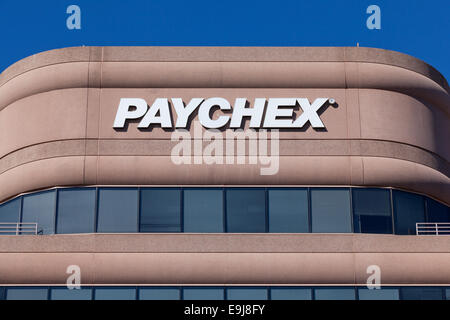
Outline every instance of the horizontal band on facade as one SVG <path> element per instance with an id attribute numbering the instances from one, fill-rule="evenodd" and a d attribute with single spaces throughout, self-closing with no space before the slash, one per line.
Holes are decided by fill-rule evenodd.
<path id="1" fill-rule="evenodd" d="M 87 63 L 78 62 L 49 66 L 34 70 L 19 76 L 0 86 L 0 110 L 21 99 L 41 93 L 57 90 L 78 88 L 103 89 L 126 88 L 170 88 L 174 89 L 199 88 L 264 88 L 287 89 L 313 88 L 334 89 L 347 89 L 352 88 L 386 90 L 406 94 L 439 108 L 448 115 L 449 90 L 421 74 L 398 67 L 368 63 L 316 62 L 218 62 L 214 63 L 200 62 L 135 62 Z"/>
<path id="2" fill-rule="evenodd" d="M 186 233 L 149 233 L 107 234 L 97 233 L 93 234 L 67 234 L 28 236 L 2 236 L 0 244 L 0 254 L 25 253 L 33 254 L 44 253 L 54 254 L 63 253 L 203 253 L 325 253 L 365 253 L 369 254 L 384 253 L 450 253 L 450 237 L 441 237 L 369 234 L 316 234 L 312 233 L 294 234 L 273 233 L 255 234 L 229 233 L 212 234 Z"/>
<path id="3" fill-rule="evenodd" d="M 401 67 L 421 74 L 435 81 L 448 91 L 448 84 L 444 77 L 434 68 L 421 60 L 406 54 L 388 50 L 374 48 L 352 47 L 71 47 L 67 48 L 46 51 L 27 57 L 15 63 L 1 73 L 0 78 L 0 86 L 9 80 L 25 72 L 50 65 L 74 62 L 166 62 L 170 61 L 187 62 L 283 62 L 359 62 L 385 64 Z"/>
<path id="4" fill-rule="evenodd" d="M 319 283 L 315 284 L 310 283 L 276 284 L 267 284 L 263 283 L 255 284 L 250 283 L 236 284 L 226 284 L 221 283 L 211 284 L 203 284 L 187 283 L 175 285 L 170 283 L 166 284 L 142 284 L 138 283 L 122 284 L 113 283 L 95 284 L 90 284 L 80 283 L 81 287 L 93 288 L 100 287 L 119 287 L 117 288 L 126 287 L 157 288 L 167 287 L 168 288 L 179 288 L 183 287 L 198 288 L 205 288 L 222 287 L 226 288 L 231 287 L 256 287 L 254 288 L 263 287 L 292 288 L 292 287 L 301 288 L 299 287 L 310 288 L 317 287 L 321 288 L 325 287 L 334 288 L 346 287 L 363 288 L 367 289 L 367 284 L 354 284 L 350 283 L 334 284 L 323 284 Z M 9 287 L 30 288 L 39 287 L 50 287 L 60 289 L 62 288 L 67 289 L 67 283 L 61 284 L 51 284 L 47 283 L 35 284 L 20 284 L 8 283 L 6 284 L 1 284 L 1 287 L 6 289 Z M 389 289 L 397 287 L 402 287 L 407 288 L 411 287 L 422 288 L 450 287 L 450 283 L 443 283 L 441 284 L 424 284 L 419 286 L 416 284 L 387 284 L 381 285 L 381 288 Z"/>
<path id="5" fill-rule="evenodd" d="M 35 161 L 58 157 L 81 156 L 170 156 L 173 148 L 178 142 L 165 139 L 129 139 L 125 140 L 113 139 L 73 139 L 47 142 L 25 147 L 0 158 L 0 174 L 18 166 Z M 450 177 L 450 168 L 449 163 L 437 155 L 417 147 L 398 142 L 373 140 L 315 139 L 307 140 L 279 139 L 279 153 L 280 157 L 287 156 L 355 156 L 391 158 L 405 160 L 425 165 Z M 247 139 L 245 150 L 246 159 L 249 155 L 249 142 Z M 201 153 L 210 142 L 203 141 Z M 202 156 L 202 154 L 196 154 L 192 147 L 192 156 Z"/>
<path id="6" fill-rule="evenodd" d="M 169 284 L 176 285 L 194 283 L 199 285 L 210 284 L 291 284 L 295 283 L 335 285 L 348 284 L 367 284 L 367 266 L 376 265 L 382 270 L 383 284 L 390 285 L 441 285 L 450 283 L 450 253 L 337 253 L 333 252 L 317 253 L 175 253 L 78 253 L 71 252 L 55 253 L 22 253 L 1 253 L 0 269 L 2 276 L 0 283 L 29 284 L 64 284 L 67 280 L 67 265 L 78 265 L 82 271 L 83 284 L 132 284 L 136 283 L 147 284 Z M 202 246 L 208 245 L 204 242 Z"/>
<path id="7" fill-rule="evenodd" d="M 260 168 L 256 165 L 190 165 L 187 171 L 185 165 L 174 165 L 168 156 L 151 157 L 143 156 L 70 156 L 34 161 L 9 170 L 0 175 L 0 183 L 10 187 L 6 190 L 0 190 L 0 199 L 5 200 L 22 193 L 57 186 L 98 185 L 165 185 L 169 186 L 190 185 L 327 185 L 367 186 L 376 187 L 392 187 L 424 194 L 447 204 L 449 197 L 448 189 L 444 187 L 448 182 L 448 177 L 431 168 L 412 162 L 390 158 L 347 156 L 318 157 L 314 156 L 302 157 L 301 167 L 297 157 L 280 157 L 279 162 L 280 170 L 276 176 L 260 175 Z M 130 160 L 133 164 L 130 168 Z"/>

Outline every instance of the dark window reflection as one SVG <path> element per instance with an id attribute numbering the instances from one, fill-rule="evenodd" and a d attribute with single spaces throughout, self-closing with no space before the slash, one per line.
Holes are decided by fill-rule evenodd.
<path id="1" fill-rule="evenodd" d="M 4 223 L 2 222 L 9 223 L 15 223 L 19 221 L 19 216 L 20 212 L 21 198 L 17 198 L 13 200 L 0 205 L 0 223 Z"/>
<path id="2" fill-rule="evenodd" d="M 95 289 L 95 300 L 136 300 L 136 289 L 134 288 L 99 288 Z"/>
<path id="3" fill-rule="evenodd" d="M 450 287 L 384 287 L 380 289 L 369 289 L 365 287 L 293 287 L 289 286 L 265 287 L 211 287 L 207 286 L 185 287 L 133 287 L 129 286 L 123 287 L 118 286 L 112 287 L 98 287 L 94 288 L 86 287 L 71 290 L 65 287 L 0 287 L 0 300 L 93 300 L 181 300 L 225 300 L 265 300 L 269 299 L 274 300 L 366 300 L 450 300 Z"/>
<path id="4" fill-rule="evenodd" d="M 41 288 L 38 287 L 34 288 L 7 288 L 6 293 L 6 299 L 9 300 L 47 300 L 48 298 L 48 289 L 46 288 Z"/>
<path id="5" fill-rule="evenodd" d="M 57 228 L 57 233 L 67 234 L 74 233 L 90 233 L 94 232 L 96 189 L 63 189 L 58 191 L 58 205 Z"/>
<path id="6" fill-rule="evenodd" d="M 90 288 L 70 289 L 66 287 L 62 287 L 64 288 L 52 288 L 51 291 L 51 300 L 92 300 L 92 289 Z"/>
<path id="7" fill-rule="evenodd" d="M 450 207 L 448 207 L 443 204 L 432 199 L 427 198 L 427 211 L 428 221 L 431 222 L 450 222 Z"/>
<path id="8" fill-rule="evenodd" d="M 226 191 L 227 221 L 227 231 L 233 233 L 251 233 L 266 232 L 266 219 L 265 196 L 265 191 L 261 189 L 258 190 L 254 189 L 232 189 Z"/>
<path id="9" fill-rule="evenodd" d="M 419 195 L 396 190 L 393 191 L 393 196 L 395 219 L 395 228 L 396 234 L 407 235 L 416 235 L 416 223 L 421 222 L 425 222 L 425 210 L 423 197 Z"/>
<path id="10" fill-rule="evenodd" d="M 264 232 L 283 233 L 303 233 L 307 232 L 324 233 L 364 233 L 416 235 L 416 223 L 432 222 L 439 223 L 450 223 L 450 208 L 444 204 L 424 196 L 402 191 L 377 188 L 207 188 L 126 188 L 106 187 L 97 189 L 86 187 L 45 191 L 24 195 L 0 205 L 0 223 L 37 223 L 39 234 L 53 234 L 88 233 L 179 232 L 202 233 L 260 233 Z M 12 235 L 16 233 L 14 228 L 6 233 L 0 232 L 0 235 Z"/>
<path id="11" fill-rule="evenodd" d="M 185 288 L 187 289 L 183 289 L 183 300 L 224 300 L 224 289 L 218 288 Z"/>
<path id="12" fill-rule="evenodd" d="M 227 289 L 227 300 L 267 300 L 268 298 L 268 293 L 266 288 L 229 288 L 231 289 Z"/>
<path id="13" fill-rule="evenodd" d="M 44 234 L 55 234 L 55 217 L 56 195 L 56 191 L 52 190 L 35 194 L 27 195 L 23 197 L 22 222 L 34 223 L 38 223 L 38 232 Z"/>
<path id="14" fill-rule="evenodd" d="M 355 294 L 355 290 L 352 288 L 323 288 L 319 289 L 315 289 L 315 300 L 355 300 L 356 298 Z"/>
<path id="15" fill-rule="evenodd" d="M 275 289 L 271 289 L 271 300 L 312 300 L 312 290 L 310 289 L 298 288 L 273 288 Z"/>
<path id="16" fill-rule="evenodd" d="M 176 288 L 140 288 L 139 291 L 139 300 L 180 300 L 180 289 Z"/>
<path id="17" fill-rule="evenodd" d="M 21 198 L 17 198 L 13 200 L 0 205 L 0 223 L 15 223 L 19 222 L 20 217 L 19 216 L 20 214 Z M 3 226 L 5 227 L 0 228 L 0 235 L 13 235 L 17 232 L 13 230 L 17 226 L 12 224 L 8 224 Z"/>
<path id="18" fill-rule="evenodd" d="M 390 200 L 390 194 L 389 190 L 377 189 L 353 189 L 352 200 L 353 198 L 354 222 L 354 232 L 385 234 L 392 234 L 392 220 Z"/>
<path id="19" fill-rule="evenodd" d="M 443 292 L 441 288 L 429 288 L 407 287 L 403 287 L 405 288 L 401 288 L 401 294 L 402 300 L 442 300 L 443 298 Z"/>
<path id="20" fill-rule="evenodd" d="M 223 190 L 205 189 L 204 190 L 198 189 L 188 189 L 184 191 L 184 232 L 224 232 L 223 199 Z"/>
<path id="21" fill-rule="evenodd" d="M 348 233 L 352 232 L 352 228 L 350 206 L 350 193 L 349 189 L 313 189 L 311 192 L 312 226 L 312 232 L 319 233 Z"/>
<path id="22" fill-rule="evenodd" d="M 125 188 L 116 188 L 112 189 L 106 188 L 100 188 L 99 193 L 98 224 L 97 231 L 103 233 L 132 233 L 138 231 L 138 193 L 137 189 Z"/>
<path id="23" fill-rule="evenodd" d="M 141 189 L 141 203 L 140 232 L 181 232 L 181 190 L 175 189 Z"/>
<path id="24" fill-rule="evenodd" d="M 269 211 L 269 232 L 280 233 L 305 233 L 309 232 L 308 209 L 308 193 L 306 189 L 272 189 L 268 191 Z"/>
<path id="25" fill-rule="evenodd" d="M 388 288 L 388 289 L 383 288 L 379 289 L 375 289 L 361 288 L 363 289 L 358 289 L 359 300 L 399 300 L 399 290 L 397 289 L 392 289 Z"/>

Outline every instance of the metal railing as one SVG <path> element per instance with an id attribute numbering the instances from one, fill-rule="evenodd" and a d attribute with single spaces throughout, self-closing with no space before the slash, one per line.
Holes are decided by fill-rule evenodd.
<path id="1" fill-rule="evenodd" d="M 1 223 L 0 221 L 0 235 L 34 235 L 38 234 L 38 224 L 36 223 Z"/>
<path id="2" fill-rule="evenodd" d="M 416 223 L 416 235 L 450 235 L 450 223 Z"/>

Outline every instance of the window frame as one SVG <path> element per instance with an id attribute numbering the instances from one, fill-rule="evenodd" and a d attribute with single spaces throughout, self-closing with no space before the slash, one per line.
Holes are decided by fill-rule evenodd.
<path id="1" fill-rule="evenodd" d="M 267 187 L 224 187 L 225 207 L 225 211 L 226 209 L 225 213 L 224 211 L 226 227 L 225 225 L 226 233 L 232 233 L 255 234 L 263 234 L 268 233 L 269 228 L 268 221 L 268 196 Z M 264 193 L 264 204 L 265 208 L 264 219 L 264 230 L 266 231 L 260 232 L 230 232 L 228 222 L 229 222 L 228 205 L 228 191 L 237 191 L 235 190 L 258 191 L 263 191 Z"/>
<path id="2" fill-rule="evenodd" d="M 225 193 L 226 187 L 181 187 L 180 186 L 182 195 L 181 194 L 182 199 L 181 216 L 181 227 L 182 233 L 198 233 L 196 232 L 185 232 L 185 206 L 184 208 L 185 200 L 185 196 L 184 192 L 186 191 L 195 190 L 208 190 L 221 191 L 222 203 L 222 231 L 220 232 L 203 232 L 201 233 L 210 234 L 214 234 L 214 233 L 218 234 L 227 233 L 227 228 L 226 221 L 227 223 L 226 204 L 226 198 Z"/>
<path id="3" fill-rule="evenodd" d="M 139 187 L 138 190 L 138 229 L 137 233 L 165 233 L 171 234 L 172 233 L 184 233 L 184 196 L 183 187 Z M 169 231 L 161 232 L 141 231 L 142 209 L 142 192 L 146 190 L 175 190 L 179 191 L 180 200 L 179 207 L 179 213 L 180 231 L 176 231 L 168 232 Z"/>
<path id="4" fill-rule="evenodd" d="M 301 234 L 312 233 L 311 209 L 310 187 L 271 187 L 265 187 L 266 191 L 265 193 L 266 199 L 266 213 L 267 211 L 266 217 L 267 221 L 266 222 L 267 227 L 266 228 L 266 233 L 273 234 L 281 233 L 279 232 L 271 232 L 270 229 L 270 191 L 277 190 L 300 191 L 306 191 L 306 209 L 307 213 L 306 217 L 307 221 L 307 232 L 294 232 L 296 234 Z M 293 232 L 282 232 L 284 234 L 289 234 Z"/>
<path id="5" fill-rule="evenodd" d="M 352 188 L 350 187 L 310 187 L 310 196 L 309 200 L 310 204 L 311 226 L 311 233 L 320 234 L 354 234 L 354 224 L 353 222 L 354 218 L 354 214 L 352 202 Z M 349 207 L 349 213 L 350 231 L 346 232 L 314 232 L 313 227 L 313 216 L 314 218 L 313 210 L 313 206 L 312 195 L 313 191 L 331 191 L 329 190 L 335 191 L 339 190 L 348 191 L 349 195 L 348 199 Z"/>

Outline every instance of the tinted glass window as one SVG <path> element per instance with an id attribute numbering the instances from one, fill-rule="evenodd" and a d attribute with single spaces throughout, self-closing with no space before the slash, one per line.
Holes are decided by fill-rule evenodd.
<path id="1" fill-rule="evenodd" d="M 315 300 L 355 300 L 355 290 L 352 288 L 341 288 L 333 288 L 327 289 L 323 288 L 325 289 L 315 289 Z"/>
<path id="2" fill-rule="evenodd" d="M 142 232 L 181 232 L 181 191 L 176 189 L 141 189 L 141 207 L 140 230 Z"/>
<path id="3" fill-rule="evenodd" d="M 130 233 L 137 232 L 138 226 L 138 191 L 134 189 L 116 188 L 114 189 L 99 189 L 99 194 L 98 223 L 97 231 L 105 233 Z"/>
<path id="4" fill-rule="evenodd" d="M 17 198 L 2 205 L 0 205 L 0 223 L 15 223 L 19 222 L 20 207 L 21 203 L 21 199 Z M 0 235 L 9 235 L 16 234 L 16 231 L 13 230 L 17 226 L 10 224 L 12 225 L 5 225 L 2 227 L 0 227 Z"/>
<path id="5" fill-rule="evenodd" d="M 261 189 L 260 190 L 244 189 L 233 189 L 231 190 L 227 190 L 226 195 L 227 217 L 227 231 L 234 233 L 251 233 L 266 232 L 266 219 L 265 196 L 265 191 Z"/>
<path id="6" fill-rule="evenodd" d="M 438 202 L 432 199 L 427 199 L 427 210 L 428 222 L 450 222 L 450 208 L 445 205 Z"/>
<path id="7" fill-rule="evenodd" d="M 223 213 L 223 190 L 192 190 L 184 190 L 184 232 L 224 232 L 223 220 L 224 222 Z"/>
<path id="8" fill-rule="evenodd" d="M 268 294 L 267 289 L 263 288 L 234 288 L 230 289 L 227 289 L 227 300 L 267 300 L 268 298 Z"/>
<path id="9" fill-rule="evenodd" d="M 348 189 L 320 189 L 316 190 L 311 190 L 312 229 L 312 232 L 321 233 L 343 233 L 352 232 L 350 208 L 350 195 Z"/>
<path id="10" fill-rule="evenodd" d="M 416 235 L 416 223 L 421 222 L 425 222 L 424 201 L 422 196 L 395 190 L 393 191 L 394 201 L 394 212 L 396 216 L 396 220 L 395 228 L 396 234 L 409 235 Z"/>
<path id="11" fill-rule="evenodd" d="M 404 288 L 401 288 L 401 294 L 402 300 L 442 300 L 443 298 L 443 293 L 441 288 L 433 288 L 427 287 L 429 288 L 423 287 L 424 288 L 416 287 L 408 287 Z"/>
<path id="12" fill-rule="evenodd" d="M 273 288 L 275 289 L 271 289 L 271 300 L 311 300 L 312 298 L 312 291 L 311 289 L 289 288 L 281 288 L 277 289 Z"/>
<path id="13" fill-rule="evenodd" d="M 5 300 L 5 289 L 4 287 L 0 287 L 0 300 Z"/>
<path id="14" fill-rule="evenodd" d="M 66 234 L 75 233 L 91 233 L 95 231 L 94 225 L 95 213 L 96 189 L 73 189 L 63 190 L 65 189 L 58 191 L 58 205 L 57 228 L 57 233 L 62 233 Z"/>
<path id="15" fill-rule="evenodd" d="M 92 289 L 90 288 L 73 289 L 63 288 L 55 288 L 51 289 L 51 300 L 92 300 Z"/>
<path id="16" fill-rule="evenodd" d="M 184 289 L 183 292 L 183 300 L 224 300 L 224 289 L 212 288 L 190 288 L 188 289 Z"/>
<path id="17" fill-rule="evenodd" d="M 95 300 L 135 300 L 136 298 L 136 289 L 132 288 L 98 288 L 96 289 L 95 290 Z"/>
<path id="18" fill-rule="evenodd" d="M 143 288 L 139 289 L 139 299 L 142 300 L 179 300 L 180 298 L 180 290 L 177 288 Z"/>
<path id="19" fill-rule="evenodd" d="M 269 232 L 280 233 L 304 233 L 309 232 L 308 211 L 308 193 L 306 189 L 302 190 L 279 189 L 277 190 L 273 189 L 268 191 L 269 203 Z"/>
<path id="20" fill-rule="evenodd" d="M 372 289 L 365 288 L 361 289 L 358 289 L 359 299 L 360 300 L 399 300 L 399 290 L 397 289 Z"/>
<path id="21" fill-rule="evenodd" d="M 6 297 L 7 300 L 47 300 L 48 298 L 48 289 L 46 288 L 9 288 L 5 291 L 7 292 Z"/>
<path id="22" fill-rule="evenodd" d="M 446 289 L 446 300 L 450 300 L 450 289 Z"/>
<path id="23" fill-rule="evenodd" d="M 392 221 L 390 199 L 390 194 L 389 190 L 377 189 L 353 189 L 352 200 L 353 198 L 354 222 L 354 232 L 386 234 L 392 234 Z"/>
<path id="24" fill-rule="evenodd" d="M 22 199 L 18 198 L 1 205 L 0 206 L 0 222 L 10 222 L 15 223 L 19 221 L 20 208 L 21 202 L 21 200 Z"/>
<path id="25" fill-rule="evenodd" d="M 23 201 L 22 222 L 38 223 L 38 232 L 41 232 L 43 234 L 54 234 L 55 230 L 55 217 L 56 193 L 53 189 L 52 191 L 50 191 L 24 196 Z"/>

